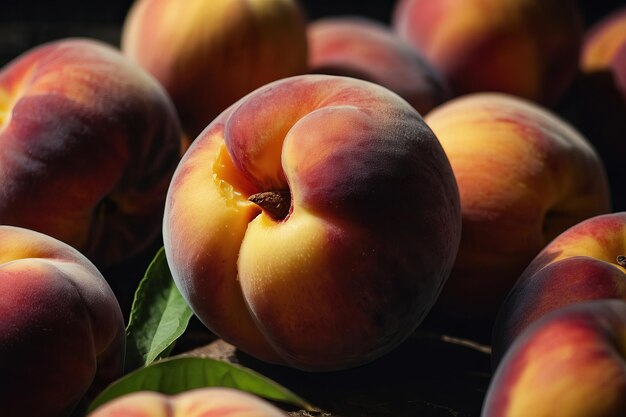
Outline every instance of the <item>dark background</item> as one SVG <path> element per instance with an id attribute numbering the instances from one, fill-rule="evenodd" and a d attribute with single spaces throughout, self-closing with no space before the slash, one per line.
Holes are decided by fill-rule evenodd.
<path id="1" fill-rule="evenodd" d="M 330 380 L 322 374 L 312 375 L 278 370 L 259 363 L 243 363 L 284 384 L 323 408 L 327 408 L 343 415 L 373 415 L 384 416 L 413 415 L 432 416 L 455 415 L 462 417 L 471 415 L 463 411 L 479 409 L 490 378 L 490 356 L 481 349 L 469 346 L 464 340 L 442 342 L 437 334 L 430 332 L 426 322 L 419 331 L 393 353 L 372 364 L 354 371 L 336 374 Z M 1 0 L 0 15 L 0 66 L 32 47 L 47 41 L 75 36 L 96 38 L 117 46 L 119 42 L 122 25 L 133 0 Z M 357 14 L 388 23 L 395 0 L 299 0 L 310 20 L 331 15 Z M 117 270 L 105 271 L 123 307 L 124 315 L 128 312 L 134 289 L 157 248 L 152 247 L 129 267 L 125 264 Z M 626 0 L 579 0 L 587 27 L 617 7 L 626 7 Z M 192 320 L 192 326 L 177 346 L 180 352 L 206 342 L 206 332 L 198 321 Z M 202 353 L 218 359 L 231 353 L 209 351 Z M 486 341 L 489 337 L 487 330 L 477 341 Z"/>
<path id="2" fill-rule="evenodd" d="M 30 47 L 46 41 L 69 36 L 85 36 L 100 39 L 115 45 L 119 44 L 120 27 L 133 0 L 3 0 L 0 15 L 0 65 L 5 63 Z M 395 0 L 299 0 L 310 19 L 331 15 L 357 14 L 370 17 L 388 23 Z M 585 15 L 585 23 L 589 25 L 608 12 L 621 6 L 626 6 L 626 0 L 578 0 Z"/>
<path id="3" fill-rule="evenodd" d="M 123 19 L 133 0 L 52 0 L 3 0 L 0 21 L 51 22 L 95 22 L 111 24 L 119 24 Z M 346 14 L 353 13 L 365 15 L 382 20 L 388 20 L 395 0 L 299 0 L 312 18 L 333 14 Z M 626 0 L 575 0 L 579 2 L 585 14 L 594 20 L 607 11 L 622 6 L 626 6 Z"/>

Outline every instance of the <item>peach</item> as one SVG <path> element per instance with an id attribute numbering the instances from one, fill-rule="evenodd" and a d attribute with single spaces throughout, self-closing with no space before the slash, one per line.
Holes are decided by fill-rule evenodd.
<path id="1" fill-rule="evenodd" d="M 489 385 L 481 417 L 526 417 L 530 415 L 542 417 L 623 417 L 626 409 L 626 348 L 624 344 L 626 337 L 626 303 L 622 300 L 595 300 L 575 304 L 553 311 L 527 328 L 513 344 L 498 367 Z"/>
<path id="2" fill-rule="evenodd" d="M 175 282 L 199 319 L 213 332 L 245 352 L 266 361 L 312 371 L 336 370 L 364 364 L 390 351 L 411 334 L 433 305 L 454 261 L 460 236 L 460 215 L 458 191 L 450 165 L 440 145 L 417 111 L 398 95 L 377 84 L 348 77 L 307 74 L 273 82 L 249 94 L 214 120 L 192 145 L 177 168 L 168 193 L 163 228 L 165 251 Z"/>
<path id="3" fill-rule="evenodd" d="M 74 248 L 52 237 L 24 228 L 2 225 L 0 229 L 0 362 L 2 415 L 8 417 L 56 417 L 67 416 L 83 398 L 90 398 L 122 374 L 125 342 L 124 322 L 118 302 L 104 278 L 92 263 Z"/>
<path id="4" fill-rule="evenodd" d="M 428 113 L 424 119 L 440 141 L 451 163 L 460 191 L 463 223 L 461 243 L 454 268 L 439 300 L 438 310 L 471 318 L 493 320 L 502 301 L 528 263 L 555 237 L 569 227 L 587 218 L 610 211 L 607 181 L 602 162 L 589 142 L 566 122 L 545 108 L 518 97 L 497 93 L 476 93 L 451 100 Z"/>
<path id="5" fill-rule="evenodd" d="M 307 30 L 309 49 L 309 66 L 311 72 L 355 77 L 377 83 L 395 92 L 405 99 L 422 115 L 449 98 L 448 86 L 435 68 L 426 61 L 419 52 L 397 37 L 388 26 L 368 18 L 352 16 L 322 18 L 309 23 Z"/>
<path id="6" fill-rule="evenodd" d="M 493 333 L 493 357 L 495 364 L 510 345 L 526 327 L 549 312 L 569 304 L 587 300 L 606 298 L 618 298 L 626 301 L 626 212 L 596 216 L 578 223 L 562 233 L 545 247 L 528 266 L 518 279 L 499 311 Z"/>
<path id="7" fill-rule="evenodd" d="M 2 176 L 0 187 L 0 223 L 36 230 L 61 240 L 77 248 L 99 266 L 113 265 L 138 253 L 159 236 L 166 191 L 173 172 L 180 158 L 180 128 L 174 107 L 161 86 L 150 76 L 111 47 L 101 42 L 84 39 L 64 39 L 42 45 L 26 52 L 0 70 L 0 169 Z"/>
<path id="8" fill-rule="evenodd" d="M 611 66 L 618 52 L 626 43 L 626 7 L 615 10 L 603 18 L 586 31 L 581 49 L 580 64 L 581 69 L 584 73 L 588 73 L 605 70 Z"/>
<path id="9" fill-rule="evenodd" d="M 306 72 L 307 64 L 307 52 L 305 20 L 296 0 L 136 0 L 130 10 L 122 28 L 121 50 L 129 57 L 155 76 L 168 92 L 176 105 L 184 130 L 191 141 L 224 109 L 249 92 L 271 81 Z"/>
<path id="10" fill-rule="evenodd" d="M 580 63 L 581 74 L 565 107 L 572 121 L 595 146 L 605 163 L 611 187 L 614 207 L 617 211 L 626 210 L 626 195 L 623 191 L 623 185 L 626 181 L 626 173 L 623 162 L 623 156 L 626 152 L 626 141 L 623 136 L 626 129 L 626 7 L 613 12 L 590 28 L 585 35 L 582 47 Z"/>
<path id="11" fill-rule="evenodd" d="M 91 413 L 87 417 L 166 417 L 170 416 L 187 417 L 286 417 L 286 413 L 268 402 L 245 392 L 230 388 L 211 387 L 194 389 L 174 395 L 168 395 L 155 392 L 143 391 L 128 394 L 106 403 Z"/>
<path id="12" fill-rule="evenodd" d="M 576 2 L 571 0 L 468 0 L 461 2 L 454 0 L 399 0 L 393 10 L 392 25 L 397 34 L 424 54 L 450 83 L 454 94 L 459 95 L 476 92 L 500 92 L 520 96 L 547 105 L 555 105 L 575 77 L 583 29 L 581 14 Z"/>

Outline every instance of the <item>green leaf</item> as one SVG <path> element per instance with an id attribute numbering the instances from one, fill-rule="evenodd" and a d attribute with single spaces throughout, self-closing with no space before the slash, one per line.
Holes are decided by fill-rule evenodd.
<path id="1" fill-rule="evenodd" d="M 125 368 L 126 372 L 149 364 L 160 358 L 168 356 L 176 341 L 185 331 L 193 313 L 176 286 L 172 278 L 165 255 L 165 250 L 161 248 L 149 266 L 135 293 L 126 334 L 127 338 Z"/>
<path id="2" fill-rule="evenodd" d="M 282 402 L 311 411 L 315 409 L 299 396 L 272 380 L 250 369 L 224 361 L 212 359 L 187 356 L 164 359 L 130 373 L 110 385 L 96 397 L 89 407 L 89 412 L 109 401 L 126 394 L 139 391 L 154 391 L 169 395 L 173 395 L 192 389 L 207 387 L 226 387 L 233 388 L 248 392 L 270 400 Z"/>

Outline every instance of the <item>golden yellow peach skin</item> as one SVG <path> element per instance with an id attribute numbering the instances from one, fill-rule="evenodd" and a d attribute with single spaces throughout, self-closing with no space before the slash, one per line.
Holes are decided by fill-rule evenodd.
<path id="1" fill-rule="evenodd" d="M 415 329 L 433 305 L 447 277 L 456 252 L 460 231 L 458 192 L 450 166 L 441 147 L 418 113 L 395 93 L 372 83 L 345 77 L 317 75 L 303 75 L 274 82 L 249 94 L 218 117 L 192 145 L 179 165 L 168 192 L 163 229 L 166 254 L 176 282 L 197 315 L 209 329 L 247 353 L 267 361 L 309 370 L 333 370 L 355 366 L 373 360 L 397 346 Z"/>
<path id="2" fill-rule="evenodd" d="M 493 332 L 492 353 L 493 363 L 497 363 L 508 348 L 524 329 L 543 316 L 554 310 L 570 304 L 587 300 L 613 298 L 626 300 L 626 211 L 595 216 L 585 220 L 569 228 L 549 243 L 532 261 L 518 279 L 499 310 Z"/>
<path id="3" fill-rule="evenodd" d="M 125 395 L 105 404 L 91 413 L 89 417 L 191 417 L 285 417 L 286 413 L 266 401 L 245 392 L 227 388 L 200 388 L 170 396 L 154 392 L 141 391 Z"/>
<path id="4" fill-rule="evenodd" d="M 186 134 L 191 141 L 222 111 L 249 92 L 269 82 L 286 77 L 305 73 L 307 66 L 307 47 L 304 17 L 296 0 L 136 0 L 129 12 L 123 26 L 121 48 L 124 54 L 155 76 L 172 97 L 180 116 Z"/>
<path id="5" fill-rule="evenodd" d="M 622 300 L 609 300 L 605 299 L 576 303 L 556 310 L 529 326 L 515 341 L 498 367 L 490 383 L 481 416 L 486 417 L 524 417 L 530 415 L 540 417 L 622 417 L 626 408 L 626 352 L 624 345 L 626 338 L 626 303 Z"/>
<path id="6" fill-rule="evenodd" d="M 518 97 L 496 93 L 477 93 L 453 99 L 426 114 L 425 121 L 438 137 L 451 163 L 460 192 L 463 223 L 461 243 L 453 271 L 439 300 L 438 308 L 449 313 L 466 317 L 493 320 L 506 295 L 527 265 L 552 239 L 571 226 L 587 218 L 609 212 L 611 208 L 604 165 L 592 145 L 570 125 L 545 108 Z"/>

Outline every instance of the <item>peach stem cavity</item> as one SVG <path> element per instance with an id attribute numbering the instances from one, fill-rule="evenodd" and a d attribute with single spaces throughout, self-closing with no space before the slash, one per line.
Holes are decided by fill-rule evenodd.
<path id="1" fill-rule="evenodd" d="M 289 190 L 273 190 L 271 191 L 266 191 L 257 193 L 250 196 L 248 200 L 256 204 L 263 209 L 264 212 L 277 221 L 281 221 L 285 219 L 289 213 L 291 206 L 291 194 Z"/>

